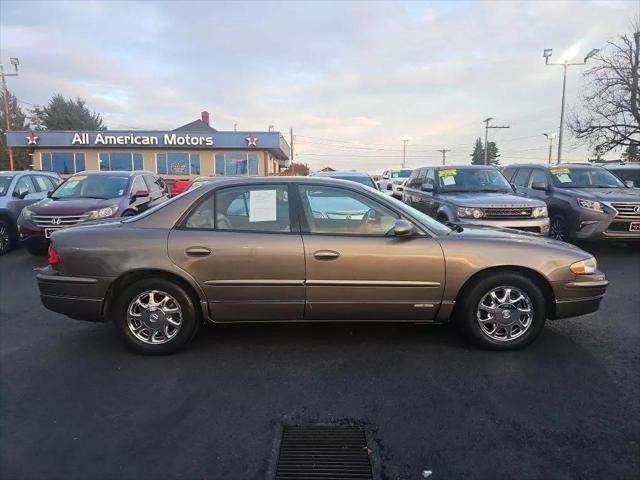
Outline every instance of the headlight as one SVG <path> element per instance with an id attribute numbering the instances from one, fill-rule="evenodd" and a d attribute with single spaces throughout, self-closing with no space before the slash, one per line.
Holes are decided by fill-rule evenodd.
<path id="1" fill-rule="evenodd" d="M 577 204 L 581 207 L 590 210 L 599 212 L 603 212 L 603 206 L 600 202 L 584 199 L 577 198 Z"/>
<path id="2" fill-rule="evenodd" d="M 483 218 L 484 214 L 483 210 L 478 208 L 461 207 L 456 209 L 456 216 L 459 218 L 471 218 L 478 219 Z"/>
<path id="3" fill-rule="evenodd" d="M 117 213 L 118 209 L 118 205 L 112 205 L 114 206 L 106 207 L 101 209 L 95 210 L 88 212 L 87 220 L 92 220 L 106 218 L 111 217 Z"/>
<path id="4" fill-rule="evenodd" d="M 534 208 L 532 213 L 534 218 L 541 218 L 548 217 L 548 211 L 546 206 L 544 207 L 538 207 Z"/>
<path id="5" fill-rule="evenodd" d="M 594 257 L 590 257 L 590 258 L 574 263 L 570 266 L 570 270 L 575 274 L 580 275 L 593 274 L 597 269 L 597 262 Z"/>
<path id="6" fill-rule="evenodd" d="M 20 217 L 25 220 L 30 220 L 33 214 L 33 213 L 28 207 L 24 207 L 21 212 Z"/>

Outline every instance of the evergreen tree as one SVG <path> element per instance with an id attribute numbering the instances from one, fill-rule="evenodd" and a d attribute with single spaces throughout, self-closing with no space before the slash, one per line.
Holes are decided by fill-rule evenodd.
<path id="1" fill-rule="evenodd" d="M 635 143 L 631 143 L 625 150 L 622 154 L 622 159 L 628 162 L 640 162 L 640 144 Z"/>
<path id="2" fill-rule="evenodd" d="M 488 142 L 488 161 L 489 165 L 498 166 L 499 166 L 499 156 L 500 158 L 499 150 L 495 142 Z"/>
<path id="3" fill-rule="evenodd" d="M 55 94 L 50 100 L 47 106 L 40 108 L 35 108 L 32 112 L 32 118 L 33 122 L 39 125 L 44 129 L 57 130 L 105 130 L 107 129 L 100 114 L 89 110 L 86 106 L 86 102 L 82 98 L 70 99 L 66 99 L 60 94 Z"/>
<path id="4" fill-rule="evenodd" d="M 472 154 L 469 155 L 472 157 L 471 163 L 474 165 L 484 165 L 484 151 L 483 144 L 481 138 L 477 138 Z"/>
<path id="5" fill-rule="evenodd" d="M 7 97 L 10 121 L 10 130 L 15 131 L 29 129 L 29 124 L 25 114 L 19 106 L 15 96 L 8 92 Z M 32 161 L 29 153 L 31 149 L 20 148 L 13 148 L 14 169 L 21 170 L 28 168 Z M 9 170 L 9 159 L 8 150 L 5 144 L 4 136 L 3 135 L 0 144 L 0 170 Z M 0 130 L 5 131 L 6 129 L 4 106 L 4 95 L 0 92 Z"/>

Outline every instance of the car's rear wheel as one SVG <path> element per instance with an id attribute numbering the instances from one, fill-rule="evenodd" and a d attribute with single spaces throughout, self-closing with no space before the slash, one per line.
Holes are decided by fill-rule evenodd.
<path id="1" fill-rule="evenodd" d="M 549 236 L 558 240 L 567 241 L 569 236 L 569 225 L 565 217 L 561 214 L 552 214 L 550 221 L 550 227 Z"/>
<path id="2" fill-rule="evenodd" d="M 116 307 L 114 322 L 118 332 L 128 347 L 140 353 L 152 355 L 160 355 L 172 353 L 182 347 L 196 334 L 200 324 L 194 301 L 183 287 L 167 279 L 161 278 L 148 278 L 134 283 L 125 288 L 123 292 L 117 295 L 120 300 Z"/>
<path id="3" fill-rule="evenodd" d="M 464 332 L 477 344 L 485 348 L 496 350 L 508 350 L 522 348 L 534 341 L 543 329 L 546 319 L 545 297 L 540 288 L 531 280 L 525 276 L 517 273 L 497 273 L 481 278 L 465 291 L 459 302 L 455 320 Z"/>
<path id="4" fill-rule="evenodd" d="M 17 239 L 15 229 L 11 224 L 3 220 L 0 220 L 0 255 L 3 255 L 9 252 L 11 248 L 15 245 Z"/>

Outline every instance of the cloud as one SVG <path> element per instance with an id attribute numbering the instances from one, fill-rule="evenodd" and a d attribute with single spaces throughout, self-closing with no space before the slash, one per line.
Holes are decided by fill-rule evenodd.
<path id="1" fill-rule="evenodd" d="M 504 163 L 546 158 L 547 147 L 541 133 L 558 129 L 562 69 L 543 66 L 542 48 L 554 48 L 554 59 L 569 54 L 580 59 L 590 48 L 598 48 L 629 27 L 628 18 L 635 14 L 636 2 L 203 2 L 118 2 L 25 2 L 2 1 L 0 40 L 2 58 L 21 57 L 21 77 L 9 79 L 9 87 L 23 101 L 43 105 L 54 92 L 86 98 L 90 108 L 100 111 L 111 128 L 172 128 L 197 118 L 201 110 L 208 109 L 216 128 L 266 129 L 271 123 L 283 132 L 292 127 L 302 141 L 296 147 L 299 159 L 317 167 L 330 163 L 337 168 L 354 168 L 374 172 L 401 160 L 401 137 L 410 137 L 407 154 L 411 166 L 439 162 L 438 148 L 452 148 L 451 161 L 467 162 L 476 137 L 483 135 L 483 119 L 490 115 L 512 127 L 508 130 L 490 132 L 504 153 Z M 568 75 L 568 103 L 576 106 L 581 85 L 579 67 Z M 582 159 L 587 152 L 567 138 L 567 158 Z M 323 139 L 315 143 L 302 143 L 305 136 Z M 381 150 L 363 150 L 375 143 Z"/>

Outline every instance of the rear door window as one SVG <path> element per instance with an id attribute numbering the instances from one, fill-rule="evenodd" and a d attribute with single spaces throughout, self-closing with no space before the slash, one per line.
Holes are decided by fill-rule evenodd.
<path id="1" fill-rule="evenodd" d="M 37 191 L 41 192 L 44 191 L 53 191 L 55 186 L 49 177 L 41 175 L 34 175 L 33 179 L 35 183 Z"/>
<path id="2" fill-rule="evenodd" d="M 541 169 L 535 168 L 537 169 L 533 169 L 533 171 L 529 180 L 528 184 L 528 188 L 531 188 L 534 183 L 541 183 L 545 185 L 545 188 L 548 184 L 547 178 L 545 172 Z"/>
<path id="3" fill-rule="evenodd" d="M 532 168 L 519 168 L 512 181 L 514 185 L 523 187 L 527 187 L 527 183 L 531 169 Z"/>
<path id="4" fill-rule="evenodd" d="M 287 186 L 263 185 L 226 188 L 216 192 L 215 199 L 215 229 L 220 230 L 266 232 L 274 232 L 285 233 L 291 231 L 289 199 Z"/>

